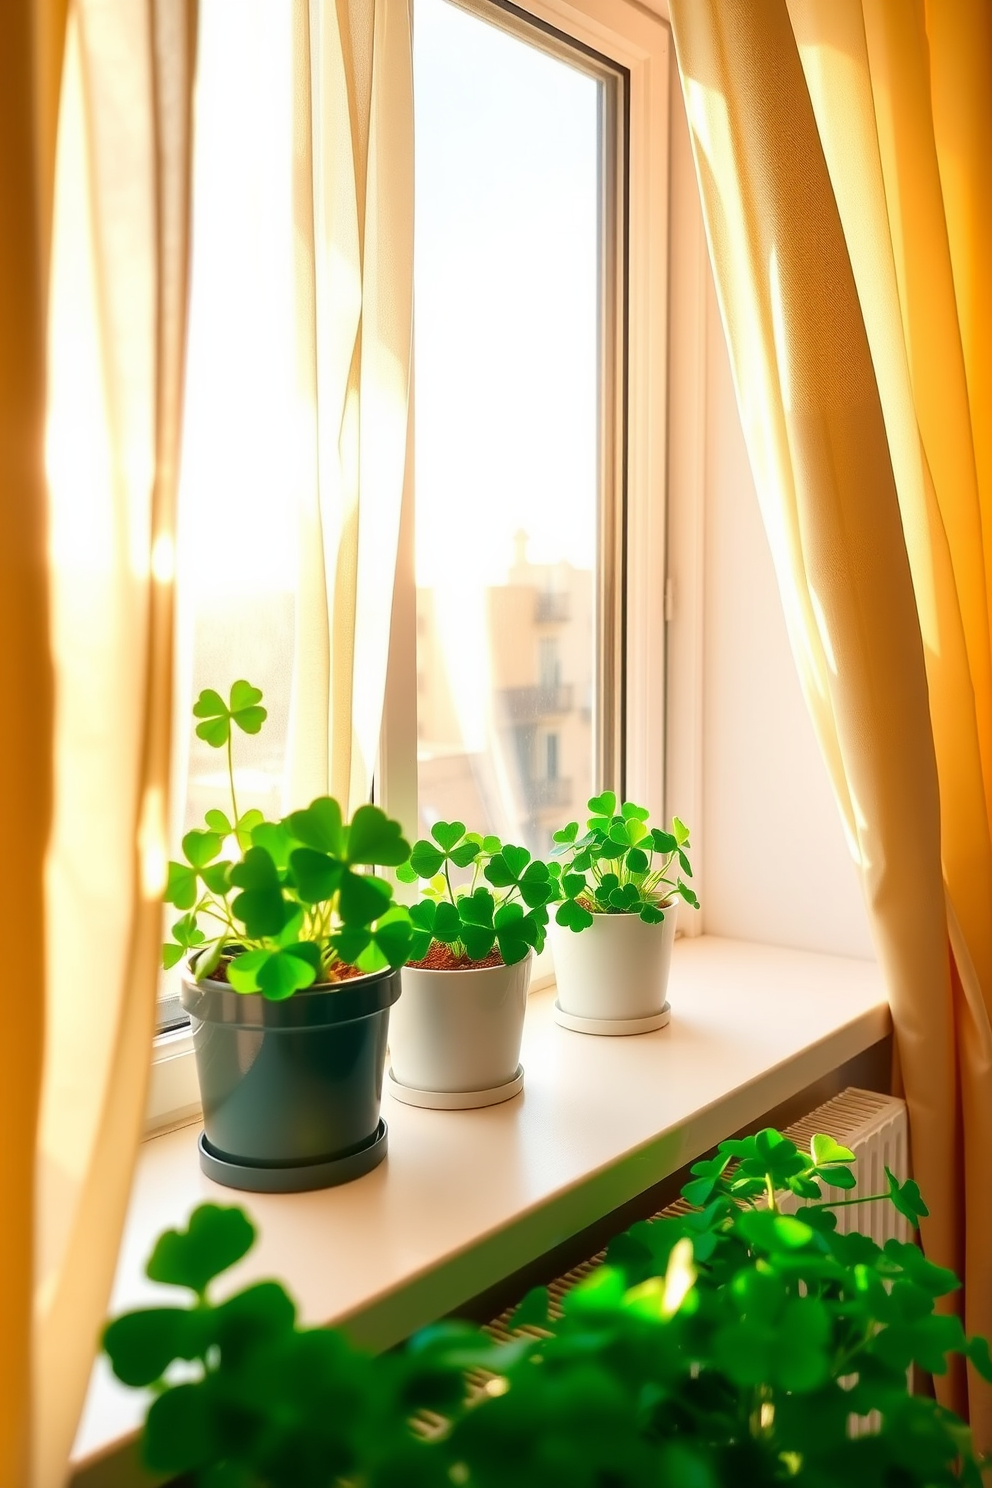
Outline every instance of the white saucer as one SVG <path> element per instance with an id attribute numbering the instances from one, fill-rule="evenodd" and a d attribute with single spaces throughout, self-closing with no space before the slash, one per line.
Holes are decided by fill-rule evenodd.
<path id="1" fill-rule="evenodd" d="M 556 1001 L 554 1005 L 554 1019 L 561 1027 L 580 1033 L 603 1036 L 621 1036 L 645 1033 L 663 1028 L 669 1024 L 671 1016 L 670 1004 L 666 1001 L 660 1012 L 640 1018 L 626 1019 L 602 1019 L 583 1017 L 566 1013 Z"/>
<path id="2" fill-rule="evenodd" d="M 518 1094 L 523 1087 L 524 1073 L 522 1065 L 518 1065 L 515 1075 L 507 1082 L 499 1086 L 477 1091 L 456 1091 L 452 1092 L 423 1090 L 401 1084 L 395 1077 L 391 1068 L 387 1071 L 387 1087 L 392 1097 L 404 1103 L 425 1108 L 443 1110 L 456 1110 L 480 1108 L 505 1102 Z"/>

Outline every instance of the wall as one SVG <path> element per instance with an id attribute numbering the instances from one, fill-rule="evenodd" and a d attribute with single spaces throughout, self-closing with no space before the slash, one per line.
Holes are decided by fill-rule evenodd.
<path id="1" fill-rule="evenodd" d="M 711 933 L 864 957 L 873 955 L 859 882 L 798 681 L 741 430 L 723 331 L 711 282 L 707 283 L 706 325 L 703 609 L 703 739 L 704 929 Z"/>
<path id="2" fill-rule="evenodd" d="M 699 869 L 697 887 L 704 907 L 697 926 L 707 933 L 860 957 L 874 956 L 859 883 L 799 686 L 738 417 L 726 346 L 707 259 L 680 87 L 673 63 L 671 138 L 670 298 L 669 507 L 668 571 L 673 581 L 673 612 L 668 634 L 666 791 L 670 807 L 691 822 Z"/>

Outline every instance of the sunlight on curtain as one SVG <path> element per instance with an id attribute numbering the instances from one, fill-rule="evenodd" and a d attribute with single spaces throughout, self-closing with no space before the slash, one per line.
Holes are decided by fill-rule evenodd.
<path id="1" fill-rule="evenodd" d="M 898 7 L 881 0 L 789 0 L 763 6 L 673 0 L 672 17 L 714 269 L 748 444 L 800 675 L 861 868 L 879 954 L 886 973 L 911 1120 L 915 1171 L 932 1211 L 922 1233 L 929 1255 L 965 1275 L 963 1308 L 968 1331 L 992 1333 L 992 1203 L 987 1182 L 992 1126 L 992 858 L 988 813 L 992 718 L 986 547 L 992 515 L 981 508 L 990 408 L 986 322 L 974 318 L 990 297 L 989 183 L 992 136 L 992 13 L 970 0 Z M 980 1447 L 992 1446 L 991 1393 L 971 1378 L 970 1415 Z M 951 1376 L 937 1390 L 962 1413 L 970 1403 L 963 1376 Z"/>
<path id="2" fill-rule="evenodd" d="M 56 133 L 65 22 L 65 0 L 10 0 L 0 8 L 0 193 L 7 227 L 0 242 L 0 621 L 0 688 L 6 725 L 0 732 L 0 815 L 11 850 L 0 855 L 0 892 L 5 903 L 17 906 L 18 944 L 0 965 L 0 1127 L 6 1135 L 3 1175 L 4 1222 L 0 1229 L 0 1484 L 26 1484 L 30 1481 L 34 1274 L 35 1142 L 42 1087 L 45 1019 L 44 860 L 51 820 L 53 687 L 48 628 L 48 580 L 45 547 L 46 497 L 44 470 L 45 386 L 45 328 Z"/>
<path id="3" fill-rule="evenodd" d="M 166 814 L 171 706 L 174 498 L 185 335 L 189 132 L 195 12 L 187 0 L 146 7 L 119 0 L 79 0 L 70 16 L 59 126 L 49 326 L 48 430 L 50 619 L 55 681 L 55 816 L 46 866 L 47 1018 L 43 1100 L 39 1126 L 33 1482 L 45 1488 L 62 1480 L 107 1303 L 143 1118 L 166 863 Z"/>
<path id="4" fill-rule="evenodd" d="M 405 460 L 412 332 L 413 238 L 412 20 L 409 0 L 373 0 L 360 6 L 315 0 L 294 10 L 294 210 L 296 226 L 298 373 L 312 423 L 304 444 L 312 471 L 304 491 L 300 523 L 300 576 L 290 750 L 291 796 L 298 802 L 329 791 L 352 810 L 369 797 L 379 743 Z"/>

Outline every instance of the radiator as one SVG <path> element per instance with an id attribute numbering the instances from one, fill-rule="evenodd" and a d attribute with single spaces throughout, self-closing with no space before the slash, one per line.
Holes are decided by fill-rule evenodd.
<path id="1" fill-rule="evenodd" d="M 807 1151 L 814 1134 L 827 1133 L 855 1153 L 854 1171 L 858 1181 L 856 1188 L 846 1191 L 823 1185 L 823 1199 L 833 1201 L 856 1199 L 860 1195 L 887 1193 L 886 1167 L 902 1182 L 910 1177 L 906 1104 L 901 1099 L 850 1087 L 787 1128 L 786 1135 Z M 907 1220 L 889 1203 L 850 1204 L 836 1210 L 839 1232 L 861 1231 L 882 1246 L 888 1239 L 909 1240 L 912 1232 Z M 790 1193 L 780 1196 L 780 1207 L 787 1212 L 793 1211 L 803 1202 Z"/>
<path id="2" fill-rule="evenodd" d="M 887 1166 L 901 1182 L 910 1177 L 907 1112 L 902 1099 L 850 1087 L 784 1129 L 784 1134 L 807 1151 L 813 1134 L 826 1133 L 855 1153 L 858 1184 L 852 1191 L 823 1187 L 824 1199 L 845 1200 L 888 1191 L 884 1170 Z M 846 1233 L 856 1229 L 883 1245 L 888 1238 L 909 1239 L 912 1233 L 906 1220 L 888 1203 L 849 1204 L 836 1210 L 839 1230 Z M 605 1249 L 547 1285 L 550 1317 L 562 1316 L 561 1301 L 565 1294 L 605 1260 Z M 484 1326 L 497 1343 L 509 1342 L 516 1334 L 510 1325 L 516 1304 Z M 445 1417 L 425 1409 L 414 1418 L 414 1427 L 427 1438 L 447 1429 Z M 868 1417 L 850 1416 L 849 1429 L 851 1436 L 878 1429 L 877 1412 Z M 482 1370 L 466 1372 L 471 1394 L 484 1394 L 493 1376 Z M 651 1218 L 662 1218 L 692 1211 L 681 1197 Z M 794 1210 L 802 1202 L 789 1192 L 779 1196 L 782 1211 Z M 539 1328 L 524 1327 L 517 1332 L 548 1336 Z"/>
<path id="3" fill-rule="evenodd" d="M 899 1098 L 850 1087 L 784 1129 L 784 1134 L 805 1150 L 816 1133 L 828 1134 L 855 1153 L 858 1184 L 852 1191 L 823 1186 L 824 1199 L 845 1200 L 888 1191 L 884 1170 L 887 1166 L 901 1182 L 910 1176 L 906 1104 Z M 850 1204 L 836 1210 L 839 1231 L 846 1233 L 858 1229 L 883 1246 L 888 1238 L 911 1239 L 909 1223 L 888 1203 Z M 550 1316 L 561 1317 L 561 1297 L 605 1260 L 605 1249 L 548 1284 Z M 516 1307 L 512 1307 L 485 1326 L 495 1339 L 504 1343 L 512 1337 L 509 1324 Z M 659 1218 L 691 1212 L 691 1207 L 681 1197 L 652 1217 Z M 780 1207 L 786 1212 L 798 1208 L 802 1201 L 790 1193 L 779 1194 Z"/>
<path id="4" fill-rule="evenodd" d="M 887 1192 L 886 1167 L 902 1182 L 910 1176 L 907 1111 L 902 1099 L 850 1087 L 784 1129 L 784 1134 L 806 1151 L 814 1134 L 825 1133 L 853 1151 L 857 1160 L 853 1167 L 858 1180 L 855 1189 L 845 1191 L 823 1185 L 823 1199 L 844 1200 Z M 908 1222 L 888 1203 L 851 1203 L 836 1210 L 839 1232 L 862 1231 L 882 1246 L 889 1238 L 908 1240 L 912 1233 Z M 605 1260 L 605 1250 L 548 1284 L 549 1312 L 552 1317 L 561 1317 L 561 1298 Z M 497 1342 L 508 1342 L 514 1335 L 510 1322 L 516 1307 L 509 1308 L 485 1327 Z M 850 1416 L 849 1431 L 852 1436 L 879 1429 L 877 1412 L 867 1417 Z M 419 1423 L 426 1436 L 444 1426 L 443 1418 L 425 1412 Z M 659 1218 L 690 1212 L 691 1207 L 681 1198 L 652 1217 Z M 480 1370 L 469 1373 L 470 1388 L 483 1393 L 491 1376 Z M 794 1210 L 803 1202 L 789 1192 L 778 1196 L 784 1212 Z M 518 1331 L 541 1335 L 541 1329 L 524 1328 Z"/>

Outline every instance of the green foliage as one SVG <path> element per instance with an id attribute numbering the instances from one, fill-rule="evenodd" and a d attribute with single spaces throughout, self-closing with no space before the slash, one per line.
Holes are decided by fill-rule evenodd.
<path id="1" fill-rule="evenodd" d="M 256 808 L 239 813 L 235 787 L 232 744 L 236 731 L 257 734 L 266 718 L 261 691 L 243 680 L 234 682 L 227 703 L 212 689 L 203 690 L 192 711 L 201 720 L 195 732 L 213 747 L 226 750 L 232 812 L 213 808 L 205 814 L 205 829 L 189 831 L 182 840 L 183 862 L 170 862 L 165 901 L 184 912 L 172 927 L 172 940 L 163 945 L 163 965 L 167 968 L 190 956 L 197 981 L 211 975 L 225 956 L 228 983 L 236 991 L 282 1000 L 315 983 L 336 980 L 342 963 L 369 972 L 400 966 L 408 959 L 413 931 L 407 910 L 393 903 L 390 883 L 366 870 L 374 866 L 396 866 L 407 861 L 410 850 L 399 825 L 374 805 L 359 806 L 349 824 L 344 823 L 339 803 L 326 796 L 276 822 L 267 822 Z"/>
<path id="2" fill-rule="evenodd" d="M 532 858 L 527 848 L 501 843 L 498 837 L 466 832 L 462 822 L 438 822 L 431 828 L 432 841 L 424 838 L 415 843 L 407 863 L 399 868 L 396 876 L 409 884 L 422 880 L 422 900 L 409 911 L 414 928 L 409 960 L 422 961 L 433 942 L 445 945 L 455 954 L 477 962 L 485 960 L 496 947 L 507 966 L 523 960 L 532 948 L 539 953 L 544 944 L 548 916 L 546 905 L 557 896 L 556 880 L 547 864 Z M 472 870 L 470 882 L 459 885 L 452 884 L 451 869 Z"/>
<path id="3" fill-rule="evenodd" d="M 466 1325 L 446 1323 L 426 1329 L 403 1350 L 372 1359 L 352 1349 L 339 1333 L 298 1328 L 293 1304 L 277 1283 L 259 1282 L 219 1303 L 209 1295 L 214 1278 L 245 1254 L 253 1230 L 239 1210 L 202 1206 L 184 1231 L 161 1237 L 148 1268 L 151 1278 L 184 1289 L 185 1304 L 128 1313 L 108 1325 L 103 1343 L 118 1379 L 154 1391 L 141 1445 L 146 1466 L 160 1473 L 190 1472 L 200 1488 L 538 1488 L 561 1484 L 576 1488 L 831 1488 L 841 1482 L 855 1488 L 980 1488 L 983 1476 L 966 1425 L 930 1399 L 908 1395 L 908 1365 L 943 1374 L 949 1354 L 962 1354 L 990 1381 L 992 1362 L 986 1340 L 966 1337 L 958 1319 L 935 1308 L 959 1283 L 912 1244 L 836 1232 L 836 1204 L 822 1200 L 822 1186 L 852 1187 L 851 1154 L 827 1135 L 816 1136 L 807 1153 L 773 1130 L 722 1145 L 697 1165 L 685 1195 L 699 1206 L 692 1213 L 639 1223 L 611 1243 L 606 1262 L 564 1298 L 562 1316 L 552 1319 L 544 1288 L 527 1294 L 512 1321 L 518 1335 L 505 1345 Z M 426 1441 L 409 1419 L 424 1408 L 445 1414 L 449 1426 Z M 792 1216 L 779 1211 L 777 1196 L 784 1188 L 809 1201 Z M 921 1201 L 890 1177 L 890 1192 L 861 1202 Z M 466 1390 L 465 1371 L 482 1369 L 493 1378 L 484 1392 Z M 848 1419 L 875 1411 L 880 1420 L 852 1438 Z"/>
<path id="4" fill-rule="evenodd" d="M 628 801 L 619 806 L 614 792 L 606 791 L 587 801 L 591 814 L 583 834 L 575 821 L 553 834 L 554 855 L 562 860 L 554 881 L 557 923 L 577 933 L 591 926 L 596 914 L 630 914 L 649 924 L 662 923 L 665 906 L 677 896 L 694 909 L 699 907 L 698 898 L 685 880 L 692 877 L 688 828 L 676 817 L 670 833 L 648 826 L 648 810 Z"/>

